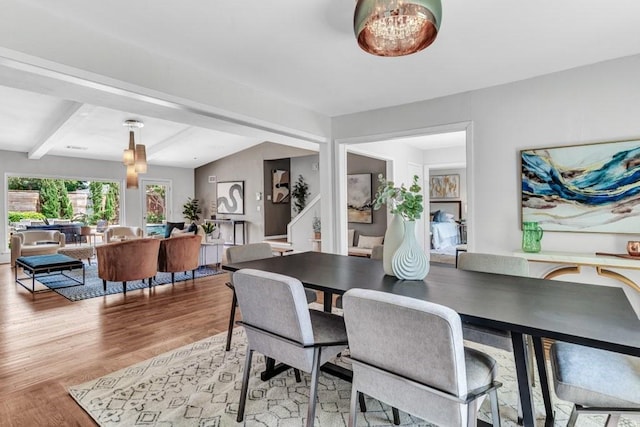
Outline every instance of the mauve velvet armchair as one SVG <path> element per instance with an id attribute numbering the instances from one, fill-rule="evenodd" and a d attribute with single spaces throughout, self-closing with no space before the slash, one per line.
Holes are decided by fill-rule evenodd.
<path id="1" fill-rule="evenodd" d="M 172 285 L 175 281 L 175 272 L 186 271 L 192 270 L 192 278 L 195 278 L 195 271 L 199 265 L 199 255 L 202 239 L 200 235 L 188 234 L 164 239 L 160 241 L 160 245 L 158 259 L 158 271 L 171 273 Z"/>
<path id="2" fill-rule="evenodd" d="M 109 243 L 96 247 L 97 258 L 98 262 L 98 275 L 103 281 L 103 287 L 106 292 L 106 281 L 123 282 L 124 293 L 126 294 L 126 281 L 149 279 L 149 287 L 151 287 L 151 279 L 155 276 L 158 266 L 158 256 L 160 244 L 160 240 L 151 238 L 141 238 L 143 239 L 128 240 L 120 242 Z"/>

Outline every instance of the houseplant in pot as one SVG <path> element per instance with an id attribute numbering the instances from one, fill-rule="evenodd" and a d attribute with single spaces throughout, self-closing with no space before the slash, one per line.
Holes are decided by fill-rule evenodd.
<path id="1" fill-rule="evenodd" d="M 89 216 L 85 213 L 78 213 L 73 217 L 72 222 L 80 223 L 80 234 L 81 240 L 84 235 L 86 237 L 91 236 L 92 230 L 91 226 L 89 224 Z"/>
<path id="2" fill-rule="evenodd" d="M 422 189 L 418 183 L 419 177 L 414 174 L 412 185 L 407 188 L 403 183 L 400 187 L 395 187 L 393 182 L 379 177 L 380 185 L 373 208 L 379 209 L 383 203 L 389 205 L 391 213 L 403 220 L 404 231 L 402 240 L 391 259 L 391 271 L 396 277 L 409 280 L 423 280 L 429 270 L 429 264 L 427 256 L 416 240 L 415 231 L 415 221 L 420 218 L 423 211 L 423 197 L 421 193 Z M 391 246 L 395 242 L 385 239 L 385 250 L 387 245 Z M 390 236 L 389 240 L 394 240 Z"/>
<path id="3" fill-rule="evenodd" d="M 183 206 L 183 211 L 182 213 L 185 219 L 187 219 L 193 223 L 198 221 L 200 219 L 199 214 L 202 212 L 199 206 L 199 200 L 195 198 L 188 198 L 186 203 Z"/>
<path id="4" fill-rule="evenodd" d="M 215 223 L 209 222 L 205 222 L 201 225 L 206 236 L 206 241 L 210 243 L 213 239 L 213 234 L 217 227 Z"/>

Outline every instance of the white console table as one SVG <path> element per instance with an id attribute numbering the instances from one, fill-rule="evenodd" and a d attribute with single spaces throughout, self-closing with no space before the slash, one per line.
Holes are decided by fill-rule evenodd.
<path id="1" fill-rule="evenodd" d="M 542 278 L 551 279 L 564 274 L 579 274 L 582 266 L 587 266 L 594 267 L 598 275 L 616 280 L 630 287 L 640 293 L 640 286 L 632 280 L 618 272 L 610 270 L 610 268 L 636 270 L 640 270 L 640 259 L 633 259 L 618 257 L 610 255 L 597 255 L 593 253 L 555 252 L 549 251 L 545 252 L 531 253 L 520 251 L 516 251 L 513 255 L 525 258 L 529 261 L 556 264 L 561 265 L 548 273 Z"/>

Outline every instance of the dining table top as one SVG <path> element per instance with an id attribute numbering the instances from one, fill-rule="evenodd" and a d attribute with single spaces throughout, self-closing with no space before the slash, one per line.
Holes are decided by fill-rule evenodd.
<path id="1" fill-rule="evenodd" d="M 385 275 L 380 261 L 363 258 L 317 252 L 305 252 L 285 256 L 223 265 L 224 270 L 235 271 L 244 267 L 277 273 L 297 278 L 308 288 L 324 292 L 327 299 L 333 294 L 342 294 L 353 288 L 371 289 L 428 301 L 450 307 L 460 314 L 464 322 L 541 337 L 576 343 L 632 355 L 640 356 L 640 321 L 622 290 L 616 287 L 460 270 L 456 268 L 432 265 L 426 278 L 422 281 L 401 280 L 393 276 Z"/>

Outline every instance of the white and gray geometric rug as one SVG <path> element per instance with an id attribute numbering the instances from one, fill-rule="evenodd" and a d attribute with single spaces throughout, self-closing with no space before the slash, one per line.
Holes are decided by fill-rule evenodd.
<path id="1" fill-rule="evenodd" d="M 77 402 L 100 426 L 213 427 L 237 426 L 236 419 L 245 356 L 246 342 L 243 328 L 235 328 L 231 351 L 224 352 L 226 332 L 185 346 L 97 379 L 70 388 L 69 392 Z M 303 426 L 306 420 L 310 376 L 303 374 L 303 383 L 297 383 L 291 370 L 263 383 L 258 376 L 264 368 L 264 357 L 256 353 L 253 361 L 244 426 Z M 349 383 L 323 373 L 319 381 L 315 426 L 331 427 L 347 425 L 351 387 Z M 502 426 L 516 427 L 516 384 L 513 363 L 508 353 L 487 347 L 480 347 L 498 361 L 500 367 L 498 380 L 504 384 L 499 391 Z M 358 414 L 358 426 L 392 426 L 391 408 L 371 398 L 366 398 L 367 412 Z M 570 404 L 559 400 L 553 395 L 557 426 L 565 426 L 571 408 Z M 587 427 L 604 426 L 604 416 L 580 416 L 577 425 Z M 429 424 L 401 412 L 402 426 L 429 426 Z M 543 418 L 543 406 L 538 386 L 534 390 L 537 416 Z M 619 426 L 638 427 L 638 422 L 624 419 Z M 479 417 L 489 422 L 486 401 Z"/>

